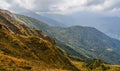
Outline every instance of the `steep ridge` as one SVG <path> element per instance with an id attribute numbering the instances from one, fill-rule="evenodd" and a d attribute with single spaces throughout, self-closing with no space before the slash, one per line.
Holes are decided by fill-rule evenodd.
<path id="1" fill-rule="evenodd" d="M 111 38 L 103 33 L 94 28 L 88 27 L 74 26 L 66 28 L 58 27 L 52 27 L 42 22 L 32 18 L 26 16 L 18 15 L 17 16 L 18 18 L 25 22 L 27 22 L 22 24 L 24 24 L 27 26 L 37 28 L 35 29 L 39 29 L 43 31 L 47 34 L 55 38 L 56 42 L 58 46 L 62 46 L 61 48 L 65 50 L 71 55 L 73 56 L 77 54 L 78 57 L 83 57 L 82 59 L 84 59 L 84 57 L 90 58 L 97 58 L 102 60 L 108 63 L 117 64 L 119 64 L 120 62 L 120 53 L 119 55 L 120 51 L 119 52 L 120 48 L 120 41 L 115 39 Z M 26 24 L 27 23 L 30 22 L 28 23 L 30 24 Z"/>
<path id="2" fill-rule="evenodd" d="M 27 70 L 28 71 L 32 71 L 51 70 L 56 71 L 69 70 L 78 71 L 78 69 L 72 64 L 70 60 L 67 56 L 67 55 L 63 50 L 59 49 L 59 47 L 55 45 L 55 41 L 50 37 L 46 35 L 41 31 L 33 29 L 31 29 L 27 27 L 20 24 L 17 24 L 17 20 L 16 22 L 15 19 L 10 16 L 13 14 L 5 10 L 0 10 L 0 70 L 5 71 L 17 71 L 15 70 L 23 71 Z"/>
<path id="3" fill-rule="evenodd" d="M 28 10 L 25 12 L 18 13 L 20 14 L 32 17 L 39 20 L 43 21 L 48 24 L 52 26 L 63 26 L 61 27 L 65 26 L 66 26 L 66 25 L 53 19 L 46 17 L 41 14 L 33 12 L 29 10 Z"/>

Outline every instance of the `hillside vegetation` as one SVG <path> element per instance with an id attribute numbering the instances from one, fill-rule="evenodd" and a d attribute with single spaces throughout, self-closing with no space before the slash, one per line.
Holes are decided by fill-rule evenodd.
<path id="1" fill-rule="evenodd" d="M 31 28 L 35 28 L 41 30 L 47 34 L 47 35 L 52 36 L 55 40 L 57 45 L 61 47 L 63 49 L 71 56 L 71 55 L 74 56 L 78 56 L 80 59 L 84 60 L 84 58 L 95 58 L 100 59 L 107 63 L 114 64 L 120 64 L 120 50 L 119 52 L 120 48 L 119 49 L 120 45 L 120 41 L 115 39 L 111 38 L 105 34 L 94 28 L 90 27 L 75 26 L 67 27 L 52 27 L 42 22 L 32 18 L 26 16 L 18 15 L 16 16 L 21 20 L 25 22 L 21 24 L 23 24 Z M 81 57 L 82 55 L 82 59 Z"/>
<path id="2" fill-rule="evenodd" d="M 5 12 L 0 12 L 0 70 L 7 71 L 11 71 L 18 70 L 22 71 L 26 70 L 31 71 L 48 70 L 73 70 L 77 71 L 78 69 L 72 64 L 67 56 L 68 55 L 53 43 L 55 43 L 54 40 L 40 31 L 38 30 L 30 29 L 24 26 L 17 24 L 18 23 L 10 18 L 10 16 Z"/>

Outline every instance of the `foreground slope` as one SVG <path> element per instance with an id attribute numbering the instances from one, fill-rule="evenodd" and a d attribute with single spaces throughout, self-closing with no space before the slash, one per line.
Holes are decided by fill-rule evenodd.
<path id="1" fill-rule="evenodd" d="M 67 51 L 71 56 L 76 55 L 80 57 L 82 56 L 83 58 L 81 59 L 84 59 L 84 57 L 91 58 L 97 58 L 102 60 L 108 63 L 119 64 L 120 62 L 120 41 L 119 41 L 115 39 L 111 38 L 103 33 L 94 28 L 88 27 L 74 26 L 66 28 L 58 27 L 52 27 L 42 22 L 32 18 L 26 16 L 18 15 L 16 16 L 21 20 L 25 22 L 23 24 L 32 28 L 40 29 L 46 33 L 47 34 L 54 37 L 56 40 L 57 45 L 62 46 L 63 49 Z"/>
<path id="2" fill-rule="evenodd" d="M 78 70 L 70 61 L 65 52 L 60 49 L 55 44 L 54 40 L 50 37 L 41 32 L 41 31 L 33 29 L 30 29 L 22 25 L 16 23 L 18 22 L 13 20 L 15 19 L 10 16 L 13 15 L 13 16 L 15 15 L 7 11 L 3 10 L 1 10 L 0 13 L 0 71 L 17 71 L 15 70 L 23 71 L 27 70 L 28 71 L 51 70 L 56 71 L 61 70 L 69 70 L 78 71 Z"/>

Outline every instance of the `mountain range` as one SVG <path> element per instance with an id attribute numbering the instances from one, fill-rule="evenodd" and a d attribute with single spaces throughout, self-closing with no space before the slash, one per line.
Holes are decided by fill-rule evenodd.
<path id="1" fill-rule="evenodd" d="M 119 26 L 120 22 L 120 17 L 116 16 L 110 16 L 102 14 L 91 12 L 86 12 L 86 11 L 73 14 L 63 15 L 65 14 L 61 15 L 63 14 L 59 14 L 43 13 L 37 13 L 29 11 L 24 11 L 26 12 L 19 13 L 21 14 L 29 16 L 35 18 L 44 22 L 52 26 L 56 26 L 65 27 L 78 25 L 81 26 L 85 26 L 94 27 L 103 32 L 109 36 L 111 37 L 119 40 L 120 38 L 119 30 L 120 30 L 119 28 L 120 24 Z M 56 24 L 57 23 L 59 24 Z"/>
<path id="2" fill-rule="evenodd" d="M 84 12 L 86 13 L 79 13 L 71 15 L 64 15 L 50 14 L 39 14 L 41 15 L 55 20 L 59 22 L 63 23 L 68 26 L 73 26 L 78 25 L 85 26 L 94 27 L 103 32 L 109 36 L 116 39 L 120 39 L 120 33 L 119 35 L 120 31 L 119 33 L 120 28 L 119 30 L 120 22 L 120 17 L 116 16 L 111 16 L 101 15 L 94 13 L 96 14 L 92 13 L 88 13 Z"/>
<path id="3" fill-rule="evenodd" d="M 59 26 L 63 27 L 68 26 L 63 23 L 48 17 L 44 16 L 45 15 L 40 15 L 36 13 L 29 10 L 26 10 L 23 12 L 18 13 L 24 15 L 35 18 L 36 19 L 44 22 L 50 25 L 51 26 Z"/>
<path id="4" fill-rule="evenodd" d="M 119 49 L 119 45 L 115 45 L 120 43 L 118 42 L 120 41 L 111 38 L 107 36 L 103 33 L 94 28 L 89 27 L 75 26 L 65 28 L 59 27 L 53 27 L 46 24 L 41 21 L 25 16 L 21 15 L 17 15 L 8 11 L 4 10 L 0 10 L 0 71 L 118 71 L 120 70 L 120 66 L 118 65 L 114 65 L 106 64 L 107 62 L 110 63 L 119 63 L 119 60 L 110 58 L 111 55 L 111 57 L 115 56 L 114 57 L 119 59 L 119 55 L 117 51 Z M 94 57 L 100 54 L 104 54 L 102 55 L 103 57 L 102 58 L 96 57 Z M 101 53 L 102 50 L 105 50 L 104 53 Z M 106 61 L 108 57 L 109 58 L 108 61 Z M 94 49 L 91 47 L 94 46 Z M 107 47 L 110 46 L 112 47 Z"/>
<path id="5" fill-rule="evenodd" d="M 90 27 L 75 26 L 67 27 L 56 27 L 50 26 L 40 21 L 26 16 L 18 15 L 16 16 L 21 20 L 25 22 L 26 23 L 22 23 L 25 25 L 31 28 L 35 28 L 41 30 L 47 34 L 47 35 L 52 36 L 55 40 L 58 46 L 62 46 L 60 47 L 65 50 L 71 55 L 71 54 L 74 55 L 78 54 L 78 56 L 84 56 L 88 58 L 97 58 L 102 60 L 108 63 L 116 64 L 117 63 L 119 64 L 120 62 L 119 57 L 120 57 L 119 53 L 120 53 L 119 49 L 120 45 L 120 41 L 115 39 L 111 38 L 105 34 L 101 32 L 94 28 Z M 64 48 L 63 46 L 64 44 Z"/>

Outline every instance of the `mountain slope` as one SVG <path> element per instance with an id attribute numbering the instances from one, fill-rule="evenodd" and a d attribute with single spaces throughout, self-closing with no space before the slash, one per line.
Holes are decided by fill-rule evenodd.
<path id="1" fill-rule="evenodd" d="M 98 29 L 111 37 L 116 39 L 120 39 L 120 33 L 119 35 L 120 31 L 119 32 L 120 28 L 119 30 L 120 22 L 120 17 L 118 16 L 111 16 L 105 15 L 98 13 L 89 12 L 83 11 L 84 12 L 80 12 L 73 14 L 64 15 L 56 14 L 39 14 L 45 17 L 47 17 L 55 20 L 59 22 L 63 23 L 68 26 L 73 26 L 78 25 L 87 26 L 94 27 Z"/>
<path id="2" fill-rule="evenodd" d="M 63 27 L 66 26 L 66 25 L 51 18 L 47 17 L 44 16 L 36 13 L 29 10 L 26 11 L 22 13 L 20 13 L 20 14 L 28 16 L 39 20 L 43 21 L 48 24 L 52 26 L 59 26 Z"/>
<path id="3" fill-rule="evenodd" d="M 76 56 L 81 56 L 81 55 L 86 57 L 89 58 L 98 58 L 108 63 L 118 63 L 119 65 L 120 61 L 120 56 L 119 52 L 120 53 L 119 49 L 120 45 L 120 41 L 113 39 L 109 37 L 103 33 L 99 31 L 94 28 L 88 27 L 75 26 L 66 28 L 58 27 L 52 27 L 48 25 L 43 23 L 40 21 L 33 19 L 29 17 L 19 16 L 20 19 L 26 22 L 32 23 L 28 25 L 24 23 L 22 23 L 30 27 L 34 27 L 43 31 L 47 34 L 54 37 L 56 39 L 56 43 L 60 46 L 65 45 L 65 46 L 61 48 L 65 49 L 70 55 L 76 55 L 76 53 L 74 53 L 74 51 L 77 52 L 78 55 Z M 68 48 L 69 46 L 70 50 L 66 48 Z M 37 21 L 37 25 L 36 23 Z M 63 45 L 60 45 L 61 44 Z"/>
<path id="4" fill-rule="evenodd" d="M 58 48 L 60 47 L 56 46 L 54 40 L 50 37 L 46 35 L 42 32 L 38 30 L 28 28 L 28 27 L 19 24 L 18 25 L 16 20 L 15 22 L 15 18 L 10 17 L 15 15 L 9 12 L 4 10 L 0 10 L 0 58 L 0 70 L 7 71 L 12 71 L 16 70 L 25 71 L 25 70 L 30 71 L 49 70 L 56 70 L 54 71 L 61 70 L 68 70 L 79 71 L 71 62 L 69 58 L 68 58 L 66 53 L 60 49 Z"/>
<path id="5" fill-rule="evenodd" d="M 120 51 L 119 53 L 120 42 L 114 39 L 110 38 L 104 34 L 100 32 L 94 28 L 87 27 L 73 26 L 75 27 L 63 28 L 59 28 L 58 30 L 58 28 L 55 30 L 51 30 L 56 33 L 53 35 L 58 39 L 63 41 L 63 43 L 65 43 L 78 52 L 83 55 L 87 57 L 98 58 L 104 60 L 105 62 L 112 63 L 119 63 L 120 59 L 119 61 L 120 54 L 119 56 Z M 115 58 L 110 58 L 113 57 Z M 65 36 L 62 36 L 63 35 Z"/>

